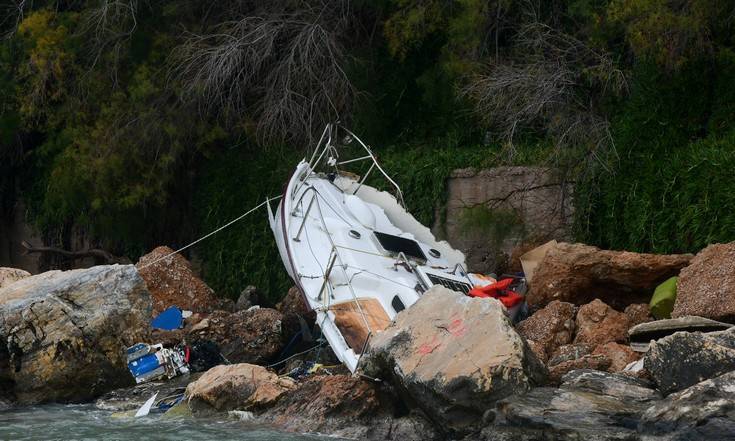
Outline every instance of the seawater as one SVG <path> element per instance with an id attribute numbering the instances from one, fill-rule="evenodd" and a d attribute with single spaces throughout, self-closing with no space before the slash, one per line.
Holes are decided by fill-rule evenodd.
<path id="1" fill-rule="evenodd" d="M 219 419 L 161 419 L 159 414 L 138 418 L 125 418 L 113 417 L 111 412 L 99 410 L 90 405 L 45 405 L 19 408 L 7 411 L 0 411 L 0 440 L 105 440 L 134 441 L 157 440 L 195 441 L 202 440 L 225 441 L 234 440 L 257 441 L 323 441 L 332 438 L 285 433 L 258 426 L 252 423 L 225 418 Z"/>

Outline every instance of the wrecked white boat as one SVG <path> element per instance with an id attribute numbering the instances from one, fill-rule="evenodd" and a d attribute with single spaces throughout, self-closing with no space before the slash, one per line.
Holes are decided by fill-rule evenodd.
<path id="1" fill-rule="evenodd" d="M 431 286 L 438 284 L 467 294 L 475 284 L 464 268 L 465 256 L 445 242 L 436 240 L 431 231 L 406 211 L 401 190 L 379 165 L 370 149 L 350 131 L 338 125 L 328 124 L 310 160 L 299 163 L 287 184 L 282 198 L 275 212 L 269 209 L 270 222 L 281 257 L 288 272 L 299 288 L 309 306 L 317 312 L 317 323 L 337 356 L 354 373 L 373 333 L 384 330 L 398 312 L 411 306 Z M 382 191 L 366 183 L 383 180 L 388 191 Z"/>

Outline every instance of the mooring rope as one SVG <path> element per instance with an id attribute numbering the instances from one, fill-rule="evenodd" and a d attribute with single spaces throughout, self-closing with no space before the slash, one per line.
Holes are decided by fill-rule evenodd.
<path id="1" fill-rule="evenodd" d="M 281 198 L 283 196 L 279 196 L 272 198 L 268 198 L 263 202 L 252 208 L 238 217 L 213 231 L 181 248 L 142 266 L 140 269 L 146 268 L 166 259 L 191 247 L 228 227 L 244 218 L 267 204 L 271 201 Z"/>

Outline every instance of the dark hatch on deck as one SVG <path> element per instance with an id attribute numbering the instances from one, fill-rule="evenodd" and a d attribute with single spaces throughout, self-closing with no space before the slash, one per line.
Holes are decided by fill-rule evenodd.
<path id="1" fill-rule="evenodd" d="M 409 239 L 389 234 L 378 232 L 374 232 L 375 236 L 381 245 L 386 251 L 394 253 L 404 253 L 407 257 L 412 257 L 426 261 L 427 259 L 421 248 L 416 241 Z"/>

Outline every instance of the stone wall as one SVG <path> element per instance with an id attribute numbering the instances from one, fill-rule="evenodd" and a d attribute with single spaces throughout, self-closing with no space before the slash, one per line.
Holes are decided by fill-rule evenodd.
<path id="1" fill-rule="evenodd" d="M 503 272 L 515 269 L 511 263 L 511 255 L 540 244 L 552 239 L 570 240 L 573 211 L 572 196 L 572 183 L 567 181 L 552 169 L 541 167 L 506 166 L 479 170 L 470 168 L 455 170 L 447 183 L 448 199 L 444 216 L 438 216 L 434 229 L 437 234 L 465 253 L 469 270 L 479 272 Z"/>

